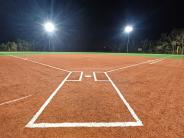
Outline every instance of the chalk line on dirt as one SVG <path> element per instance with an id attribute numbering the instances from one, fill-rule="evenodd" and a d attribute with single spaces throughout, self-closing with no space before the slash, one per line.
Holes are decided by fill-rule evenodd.
<path id="1" fill-rule="evenodd" d="M 64 123 L 39 123 L 33 124 L 30 126 L 28 127 L 31 128 L 52 128 L 67 127 L 128 127 L 143 126 L 139 123 L 135 122 L 86 122 L 78 123 L 70 122 L 66 122 Z"/>
<path id="2" fill-rule="evenodd" d="M 139 126 L 143 126 L 142 122 L 140 120 L 128 103 L 123 96 L 120 91 L 108 75 L 106 72 L 105 74 L 108 80 L 112 85 L 112 86 L 115 90 L 122 101 L 126 106 L 129 111 L 134 119 L 136 120 L 132 122 L 72 122 L 54 123 L 35 123 L 36 121 L 47 106 L 58 92 L 64 84 L 64 83 L 68 81 L 67 79 L 68 79 L 72 72 L 71 71 L 59 85 L 56 89 L 49 97 L 46 101 L 28 123 L 26 126 L 26 127 L 31 128 L 42 128 L 59 127 L 126 127 Z M 96 76 L 95 72 L 93 72 L 94 78 L 94 82 Z M 97 78 L 96 81 L 98 81 Z"/>
<path id="3" fill-rule="evenodd" d="M 144 126 L 143 125 L 141 121 L 136 114 L 129 104 L 120 91 L 112 80 L 106 72 L 105 73 L 105 74 L 114 88 L 119 96 L 120 98 L 126 106 L 129 111 L 133 117 L 140 126 Z"/>
<path id="4" fill-rule="evenodd" d="M 145 64 L 150 63 L 150 60 L 142 62 L 139 63 L 126 66 L 114 69 L 107 71 L 106 70 L 107 73 L 112 72 L 119 70 L 120 70 L 128 68 L 137 66 Z"/>
<path id="5" fill-rule="evenodd" d="M 160 59 L 162 60 L 157 60 L 150 63 L 148 64 L 155 64 L 164 60 L 165 59 Z"/>
<path id="6" fill-rule="evenodd" d="M 96 74 L 96 72 L 93 72 L 94 81 L 96 82 L 100 81 L 104 82 L 102 81 L 110 81 L 108 80 L 101 80 L 97 79 Z M 97 72 L 100 73 L 104 73 L 105 75 L 105 72 Z"/>
<path id="7" fill-rule="evenodd" d="M 9 55 L 12 57 L 20 59 L 31 62 L 37 64 L 48 67 L 58 70 L 67 72 L 71 72 L 70 71 L 60 68 L 50 65 L 36 61 L 30 60 L 32 59 L 22 58 L 17 56 Z"/>
<path id="8" fill-rule="evenodd" d="M 64 84 L 69 76 L 70 76 L 72 72 L 68 73 L 68 75 L 64 78 L 65 79 L 61 81 L 61 82 L 51 95 L 49 97 L 46 101 L 41 107 L 38 111 L 28 123 L 26 126 L 27 127 L 31 127 L 37 119 L 41 114 L 46 107 L 57 93 Z"/>
<path id="9" fill-rule="evenodd" d="M 166 59 L 169 57 L 173 56 L 175 55 L 170 55 L 172 56 L 168 56 L 161 58 L 156 58 L 158 59 L 144 61 L 139 63 L 126 66 L 114 69 L 113 69 L 106 71 L 107 73 L 112 72 L 119 70 L 125 69 L 128 68 L 137 66 L 149 63 L 150 64 L 152 64 L 157 63 Z"/>
<path id="10" fill-rule="evenodd" d="M 155 64 L 159 62 L 163 61 L 169 57 L 170 57 L 172 56 L 167 56 L 167 57 L 160 58 L 154 61 L 153 61 L 150 63 L 148 64 Z M 175 55 L 171 55 L 173 56 Z"/>
<path id="11" fill-rule="evenodd" d="M 65 81 L 73 82 L 77 82 L 82 81 L 83 73 L 84 75 L 83 71 L 73 71 L 75 72 L 71 72 L 71 74 L 76 72 L 80 72 L 80 74 L 79 79 L 75 80 L 71 80 L 70 78 L 70 80 L 68 79 Z"/>
<path id="12" fill-rule="evenodd" d="M 25 99 L 32 96 L 33 95 L 29 95 L 27 96 L 26 96 L 16 99 L 8 101 L 1 103 L 0 102 L 0 106 L 12 103 L 17 102 L 21 100 Z"/>

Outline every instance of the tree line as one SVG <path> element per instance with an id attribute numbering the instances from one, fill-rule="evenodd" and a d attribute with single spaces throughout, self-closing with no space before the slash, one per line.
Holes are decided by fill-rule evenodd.
<path id="1" fill-rule="evenodd" d="M 42 47 L 38 46 L 40 45 L 34 41 L 28 41 L 19 39 L 15 41 L 11 41 L 5 42 L 0 44 L 0 51 L 10 51 L 8 52 L 13 51 L 41 51 L 43 50 Z"/>
<path id="2" fill-rule="evenodd" d="M 180 54 L 184 54 L 184 29 L 176 29 L 172 30 L 170 33 L 166 34 L 168 33 L 162 33 L 160 37 L 160 39 L 156 40 L 150 40 L 146 39 L 141 41 L 141 47 L 143 52 L 160 53 L 165 53 Z"/>

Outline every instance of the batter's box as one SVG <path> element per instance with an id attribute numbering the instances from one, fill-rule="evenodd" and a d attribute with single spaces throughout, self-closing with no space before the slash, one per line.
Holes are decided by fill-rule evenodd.
<path id="1" fill-rule="evenodd" d="M 109 81 L 109 80 L 104 72 L 93 72 L 94 80 L 95 81 Z"/>

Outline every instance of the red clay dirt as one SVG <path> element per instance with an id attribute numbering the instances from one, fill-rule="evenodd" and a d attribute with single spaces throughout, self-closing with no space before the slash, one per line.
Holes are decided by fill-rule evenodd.
<path id="1" fill-rule="evenodd" d="M 82 78 L 84 79 L 80 82 L 66 82 L 65 84 L 45 110 L 38 120 L 39 123 L 46 122 L 50 123 L 65 122 L 123 122 L 134 121 L 133 117 L 131 115 L 109 82 L 96 82 L 91 78 Z"/>
<path id="2" fill-rule="evenodd" d="M 7 104 L 0 106 L 0 137 L 5 138 L 13 137 L 18 138 L 24 138 L 29 137 L 41 138 L 60 137 L 64 138 L 87 137 L 103 138 L 144 137 L 167 137 L 171 138 L 184 137 L 184 86 L 184 59 L 169 59 L 153 64 L 145 64 L 130 68 L 109 73 L 109 75 L 120 90 L 130 105 L 143 123 L 144 126 L 135 127 L 83 128 L 26 128 L 25 126 L 66 76 L 68 73 L 50 68 L 27 61 L 10 57 L 0 57 L 0 104 L 9 101 L 29 95 L 31 96 L 23 100 Z M 56 122 L 71 121 L 75 122 L 97 121 L 132 121 L 134 120 L 113 89 L 107 82 L 94 82 L 93 77 L 87 78 L 83 77 L 83 82 L 67 82 L 61 89 L 38 119 L 37 122 Z M 93 75 L 92 71 L 105 71 L 149 60 L 151 58 L 122 56 L 102 55 L 77 55 L 39 55 L 26 58 L 69 70 L 84 71 L 84 75 Z M 99 76 L 100 79 L 105 77 Z M 76 78 L 80 76 L 78 74 Z"/>

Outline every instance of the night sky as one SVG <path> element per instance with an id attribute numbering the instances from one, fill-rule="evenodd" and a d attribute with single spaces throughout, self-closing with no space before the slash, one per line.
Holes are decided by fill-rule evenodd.
<path id="1" fill-rule="evenodd" d="M 47 45 L 48 36 L 45 33 L 41 25 L 48 19 L 53 20 L 57 25 L 57 31 L 51 39 L 53 44 L 58 50 L 71 51 L 102 51 L 111 44 L 120 40 L 127 37 L 122 32 L 123 27 L 127 24 L 133 25 L 135 29 L 131 34 L 131 38 L 139 41 L 146 38 L 153 39 L 157 39 L 162 32 L 167 33 L 176 28 L 184 28 L 184 11 L 182 1 L 172 0 L 164 0 L 166 1 L 158 0 L 109 0 L 0 0 L 0 42 L 11 41 L 18 39 L 18 38 L 28 40 L 34 40 L 43 45 Z"/>

